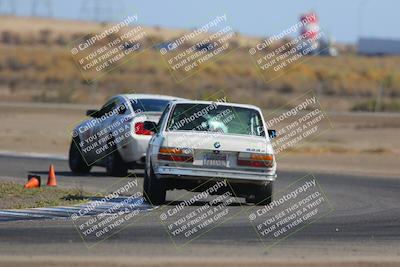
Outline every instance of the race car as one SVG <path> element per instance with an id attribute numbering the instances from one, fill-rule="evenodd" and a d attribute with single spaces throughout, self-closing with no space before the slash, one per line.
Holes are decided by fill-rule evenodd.
<path id="1" fill-rule="evenodd" d="M 115 96 L 110 99 L 98 110 L 88 110 L 86 115 L 92 117 L 77 125 L 72 132 L 72 139 L 69 152 L 69 164 L 70 168 L 73 173 L 89 173 L 93 166 L 102 166 L 106 168 L 107 175 L 114 176 L 127 176 L 127 169 L 144 168 L 145 154 L 150 139 L 153 132 L 148 130 L 144 129 L 144 120 L 156 122 L 169 102 L 180 99 L 176 97 L 160 95 L 144 94 L 121 94 Z"/>
<path id="2" fill-rule="evenodd" d="M 276 162 L 271 141 L 277 131 L 267 129 L 262 113 L 257 106 L 220 102 L 182 100 L 169 103 L 162 115 L 159 122 L 149 121 L 144 121 L 144 129 L 155 132 L 150 141 L 147 151 L 143 190 L 146 198 L 153 204 L 161 204 L 166 201 L 166 190 L 181 189 L 200 191 L 205 180 L 215 182 L 228 181 L 236 196 L 245 198 L 248 203 L 266 205 L 272 202 L 273 182 L 276 178 Z"/>

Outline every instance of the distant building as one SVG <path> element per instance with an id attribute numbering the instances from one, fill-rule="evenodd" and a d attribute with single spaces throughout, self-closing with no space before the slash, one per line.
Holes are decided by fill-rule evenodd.
<path id="1" fill-rule="evenodd" d="M 358 46 L 357 44 L 359 54 L 375 56 L 384 55 L 400 55 L 400 40 L 385 39 L 373 38 L 360 38 L 358 41 Z"/>

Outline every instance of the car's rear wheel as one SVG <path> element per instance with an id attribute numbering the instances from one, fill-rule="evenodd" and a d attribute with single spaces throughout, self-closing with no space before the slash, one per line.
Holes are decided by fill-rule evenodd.
<path id="1" fill-rule="evenodd" d="M 123 160 L 119 153 L 120 152 L 116 149 L 115 151 L 106 156 L 105 163 L 106 170 L 106 174 L 109 176 L 122 177 L 127 176 L 128 172 L 128 169 L 126 164 Z"/>
<path id="2" fill-rule="evenodd" d="M 145 198 L 151 203 L 151 204 L 156 205 L 164 204 L 166 199 L 166 185 L 164 181 L 157 179 L 157 178 L 154 173 L 152 165 L 150 165 L 150 169 L 149 173 L 145 167 L 144 179 L 143 188 Z"/>
<path id="3" fill-rule="evenodd" d="M 246 202 L 251 203 L 253 203 L 257 205 L 267 205 L 271 204 L 272 200 L 273 188 L 273 183 L 272 181 L 267 184 L 268 185 L 259 186 L 255 189 L 254 196 L 253 198 L 248 198 L 247 197 Z"/>
<path id="4" fill-rule="evenodd" d="M 78 144 L 80 143 L 80 140 L 78 136 L 71 141 L 71 143 L 69 151 L 69 166 L 71 170 L 73 173 L 77 173 L 86 174 L 90 172 L 91 168 L 86 162 L 78 148 Z"/>

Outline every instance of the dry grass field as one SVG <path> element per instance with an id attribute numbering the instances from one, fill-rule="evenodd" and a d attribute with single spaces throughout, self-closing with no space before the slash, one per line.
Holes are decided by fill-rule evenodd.
<path id="1" fill-rule="evenodd" d="M 148 34 L 148 48 L 115 70 L 106 74 L 94 84 L 88 84 L 73 61 L 68 45 L 74 40 L 87 34 L 99 32 L 109 26 L 103 24 L 75 21 L 67 21 L 32 18 L 6 17 L 2 16 L 0 22 L 0 101 L 10 101 L 100 104 L 112 94 L 131 91 L 151 93 L 161 93 L 192 98 L 202 98 L 222 88 L 232 101 L 250 103 L 270 109 L 283 105 L 296 96 L 311 89 L 317 92 L 321 102 L 329 110 L 371 110 L 394 111 L 400 110 L 400 57 L 364 57 L 344 51 L 339 57 L 308 56 L 304 61 L 289 69 L 287 73 L 279 78 L 267 83 L 262 80 L 258 70 L 248 54 L 249 47 L 262 40 L 239 35 L 233 37 L 238 49 L 218 60 L 206 65 L 202 71 L 181 82 L 175 81 L 157 49 L 152 46 L 186 32 L 178 29 L 144 28 Z M 381 105 L 375 103 L 379 95 L 382 100 Z"/>

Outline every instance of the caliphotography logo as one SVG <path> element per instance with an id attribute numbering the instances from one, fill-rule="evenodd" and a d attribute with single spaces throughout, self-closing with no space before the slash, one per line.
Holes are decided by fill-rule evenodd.
<path id="1" fill-rule="evenodd" d="M 238 48 L 235 39 L 236 34 L 228 22 L 228 18 L 227 14 L 222 14 L 214 17 L 200 27 L 194 30 L 177 37 L 170 41 L 164 42 L 158 45 L 160 53 L 163 57 L 165 62 L 170 70 L 172 75 L 176 82 L 180 82 L 203 69 L 211 63 L 223 57 Z"/>
<path id="2" fill-rule="evenodd" d="M 106 73 L 115 69 L 152 45 L 152 42 L 148 40 L 148 35 L 143 27 L 139 25 L 139 18 L 138 14 L 133 14 L 127 16 L 119 22 L 113 25 L 108 25 L 103 29 L 96 33 L 83 36 L 78 39 L 73 41 L 70 45 L 70 52 L 79 70 L 87 81 L 94 81 L 98 79 Z"/>

